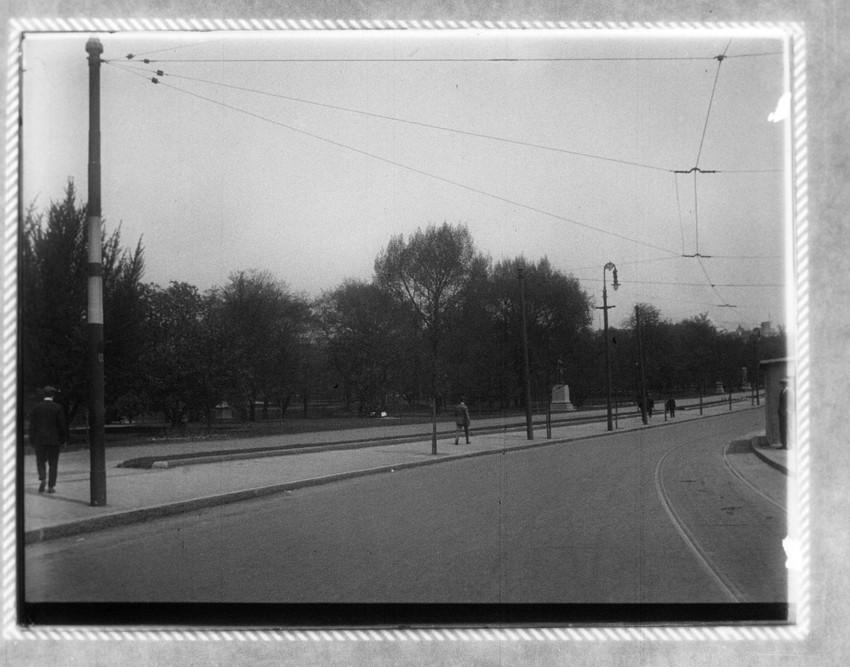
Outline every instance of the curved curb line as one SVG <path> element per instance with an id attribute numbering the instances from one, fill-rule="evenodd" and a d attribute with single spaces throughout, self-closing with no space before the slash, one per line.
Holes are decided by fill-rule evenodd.
<path id="1" fill-rule="evenodd" d="M 760 490 L 756 484 L 749 480 L 745 474 L 738 470 L 736 466 L 731 460 L 729 456 L 729 449 L 736 443 L 733 441 L 724 446 L 722 452 L 723 461 L 728 471 L 744 484 L 761 497 L 775 507 L 787 514 L 788 511 L 787 506 L 775 500 Z M 763 462 L 768 459 L 762 458 Z"/>
<path id="2" fill-rule="evenodd" d="M 787 476 L 789 472 L 788 468 L 770 457 L 764 454 L 764 452 L 760 451 L 759 436 L 755 436 L 750 441 L 750 448 L 758 458 L 783 474 Z"/>

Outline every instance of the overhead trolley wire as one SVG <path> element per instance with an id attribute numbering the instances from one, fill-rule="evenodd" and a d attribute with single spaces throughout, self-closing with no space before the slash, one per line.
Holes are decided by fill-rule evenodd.
<path id="1" fill-rule="evenodd" d="M 212 85 L 296 102 L 360 115 L 395 122 L 485 139 L 543 150 L 654 170 L 669 172 L 670 169 L 649 164 L 596 155 L 525 141 L 512 139 L 417 121 L 390 116 L 286 95 L 264 91 L 242 86 L 171 73 L 166 73 L 161 70 L 156 70 L 157 75 Z"/>
<path id="2" fill-rule="evenodd" d="M 161 81 L 157 78 L 149 79 L 153 83 L 169 89 L 249 116 L 338 147 L 454 186 L 484 196 L 549 217 L 632 243 L 655 249 L 669 254 L 678 255 L 676 251 L 585 223 L 498 195 L 395 161 L 368 152 L 286 124 L 250 111 L 205 96 Z M 131 74 L 147 79 L 143 74 L 128 69 Z"/>
<path id="3" fill-rule="evenodd" d="M 697 260 L 712 289 L 721 301 L 722 303 L 717 307 L 730 307 L 734 308 L 735 306 L 724 299 L 717 289 L 717 287 L 712 281 L 704 265 L 701 257 L 697 257 Z"/>
<path id="4" fill-rule="evenodd" d="M 667 257 L 653 258 L 641 260 L 623 261 L 618 261 L 617 264 L 621 266 L 649 263 L 661 261 L 666 261 L 679 259 L 681 257 L 675 256 L 669 256 Z M 575 271 L 592 270 L 598 270 L 599 266 L 597 263 L 593 265 L 573 268 L 571 272 Z"/>
<path id="5" fill-rule="evenodd" d="M 630 279 L 627 283 L 632 284 L 659 285 L 693 287 L 708 287 L 743 288 L 778 288 L 785 286 L 780 283 L 731 283 L 711 284 L 707 285 L 703 282 L 662 281 L 650 281 L 634 280 Z M 581 278 L 582 281 L 587 281 L 602 282 L 603 278 Z M 625 282 L 620 284 L 625 286 Z"/>
<path id="6" fill-rule="evenodd" d="M 677 207 L 678 217 L 680 229 L 681 236 L 682 250 L 682 255 L 684 255 L 685 251 L 684 228 L 681 211 L 681 205 L 679 193 L 678 182 L 678 177 L 674 172 L 673 177 L 675 186 Z"/>
<path id="7" fill-rule="evenodd" d="M 328 143 L 338 146 L 440 181 L 519 207 L 631 242 L 653 248 L 674 255 L 672 250 L 600 228 L 518 202 L 433 174 L 411 167 L 293 127 L 228 104 L 173 86 L 163 83 L 166 87 L 257 118 Z M 525 146 L 657 170 L 673 172 L 676 179 L 676 174 L 681 172 L 651 165 L 610 158 L 516 140 L 509 139 L 404 119 L 283 95 L 220 82 L 216 82 L 198 78 L 168 73 L 167 76 L 180 79 L 285 99 L 292 101 L 398 122 Z M 718 60 L 718 71 L 715 76 L 708 113 L 702 135 L 697 160 L 699 161 L 703 146 L 712 103 L 715 93 L 719 76 L 719 65 L 726 56 L 731 39 L 723 55 L 710 58 Z M 697 257 L 708 284 L 723 302 L 722 307 L 731 307 L 718 292 L 701 261 L 702 256 L 698 253 L 690 257 Z M 684 257 L 684 237 L 678 188 L 678 181 L 675 180 L 677 200 Z M 724 255 L 719 257 L 733 259 L 772 259 L 775 257 L 743 256 Z M 674 258 L 666 257 L 625 263 L 640 263 L 646 261 L 656 261 Z M 690 170 L 696 179 L 697 172 L 705 171 L 696 166 Z M 760 286 L 758 285 L 739 285 L 729 284 L 718 286 L 727 287 Z M 145 78 L 149 77 L 126 67 L 120 67 Z M 742 172 L 759 172 L 768 170 L 738 170 Z M 166 76 L 165 72 L 158 70 L 154 73 L 160 76 Z M 671 283 L 677 285 L 690 285 L 686 283 Z M 697 204 L 695 182 L 695 206 Z M 119 64 L 110 60 L 110 64 Z M 122 65 L 131 65 L 122 61 Z M 162 83 L 155 79 L 153 83 Z M 710 173 L 721 173 L 716 170 Z"/>
<path id="8" fill-rule="evenodd" d="M 705 120 L 700 141 L 694 168 L 692 169 L 694 176 L 694 209 L 695 231 L 695 251 L 699 255 L 699 230 L 697 177 L 700 172 L 699 165 L 711 112 L 720 72 L 720 68 L 730 45 L 733 40 L 730 39 L 722 55 L 714 57 L 718 62 Z"/>
<path id="9" fill-rule="evenodd" d="M 622 284 L 621 288 L 633 297 L 650 300 L 646 302 L 651 302 L 652 300 L 666 302 L 672 302 L 676 304 L 691 304 L 701 306 L 708 308 L 713 308 L 714 304 L 699 300 L 681 298 L 681 295 L 671 295 L 667 296 L 656 294 L 648 294 L 630 289 L 626 289 L 626 284 Z"/>
<path id="10" fill-rule="evenodd" d="M 710 287 L 722 302 L 719 307 L 735 307 L 724 299 L 717 289 L 717 285 L 711 279 L 703 263 L 699 247 L 699 211 L 698 188 L 698 174 L 703 172 L 699 166 L 712 108 L 720 73 L 720 68 L 732 43 L 732 39 L 730 39 L 721 55 L 714 57 L 718 62 L 700 141 L 696 159 L 692 170 L 694 177 L 694 211 L 695 233 L 695 252 L 693 256 L 697 259 L 700 267 L 707 280 Z"/>
<path id="11" fill-rule="evenodd" d="M 185 59 L 144 59 L 144 63 L 338 63 L 426 63 L 431 62 L 440 63 L 453 62 L 468 63 L 541 62 L 593 62 L 668 61 L 697 61 L 714 60 L 718 56 L 624 56 L 620 57 L 522 57 L 518 58 L 502 57 L 472 58 L 318 58 L 207 58 Z M 741 54 L 726 57 L 754 57 L 774 55 L 782 55 L 782 51 L 748 54 Z"/>
<path id="12" fill-rule="evenodd" d="M 709 102 L 702 134 L 695 164 L 695 175 L 698 170 L 699 164 L 709 120 L 714 97 L 719 77 L 720 67 L 723 61 L 726 57 L 726 52 L 727 52 L 732 40 L 730 39 L 722 55 L 714 57 L 718 62 L 711 94 Z"/>
<path id="13" fill-rule="evenodd" d="M 141 53 L 128 53 L 125 57 L 128 62 L 138 58 L 152 54 L 178 50 L 191 47 L 195 47 L 217 42 L 226 41 L 224 37 L 219 39 L 210 40 L 194 43 L 190 43 L 169 47 L 146 51 Z M 144 59 L 144 62 L 149 62 L 149 59 Z M 103 63 L 112 61 L 102 60 Z"/>
<path id="14" fill-rule="evenodd" d="M 592 154 L 531 142 L 513 139 L 397 117 L 286 95 L 233 84 L 166 72 L 162 70 L 146 70 L 158 76 L 164 76 L 261 95 L 374 118 L 479 138 L 537 149 L 653 170 L 672 173 L 689 173 L 695 170 L 676 170 L 651 164 Z M 758 173 L 779 171 L 775 170 L 713 170 L 709 173 Z M 121 68 L 128 68 L 129 63 L 122 61 L 103 61 Z"/>

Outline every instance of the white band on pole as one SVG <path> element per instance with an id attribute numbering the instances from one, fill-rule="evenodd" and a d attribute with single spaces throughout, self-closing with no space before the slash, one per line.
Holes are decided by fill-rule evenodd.
<path id="1" fill-rule="evenodd" d="M 88 281 L 88 299 L 87 320 L 88 324 L 103 324 L 104 320 L 103 313 L 103 285 L 101 276 L 89 276 Z"/>

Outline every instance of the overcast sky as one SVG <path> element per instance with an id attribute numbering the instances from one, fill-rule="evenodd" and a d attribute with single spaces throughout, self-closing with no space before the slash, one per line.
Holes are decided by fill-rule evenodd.
<path id="1" fill-rule="evenodd" d="M 295 290 L 313 297 L 348 278 L 371 279 L 375 258 L 393 235 L 445 222 L 467 224 L 479 249 L 494 259 L 547 256 L 555 269 L 575 275 L 601 306 L 603 265 L 615 262 L 622 288 L 609 294 L 614 325 L 623 322 L 635 302 L 649 302 L 674 322 L 706 311 L 719 328 L 752 327 L 767 319 L 784 325 L 787 222 L 786 123 L 769 121 L 785 89 L 783 41 L 767 33 L 644 31 L 550 31 L 146 33 L 102 34 L 101 100 L 103 213 L 108 233 L 120 224 L 125 247 L 144 240 L 147 280 L 164 286 L 174 279 L 206 288 L 224 284 L 234 270 L 268 270 Z M 23 54 L 23 197 L 41 209 L 60 199 L 69 176 L 74 179 L 81 202 L 87 198 L 88 76 L 86 33 L 26 36 Z M 674 173 L 694 168 L 720 173 Z"/>

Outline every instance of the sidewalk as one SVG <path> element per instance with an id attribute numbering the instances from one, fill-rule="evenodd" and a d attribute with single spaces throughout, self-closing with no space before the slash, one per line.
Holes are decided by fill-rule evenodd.
<path id="1" fill-rule="evenodd" d="M 765 436 L 761 435 L 752 437 L 750 444 L 752 450 L 758 458 L 772 467 L 786 475 L 789 475 L 789 467 L 793 462 L 793 458 L 789 456 L 789 451 L 778 446 L 769 444 Z"/>
<path id="2" fill-rule="evenodd" d="M 29 544 L 268 495 L 353 477 L 401 470 L 410 467 L 437 464 L 456 459 L 607 435 L 605 420 L 552 427 L 552 439 L 547 439 L 545 425 L 535 422 L 534 441 L 527 440 L 525 427 L 506 429 L 507 420 L 477 420 L 475 427 L 490 426 L 499 430 L 484 434 L 471 433 L 472 444 L 455 446 L 453 434 L 438 432 L 437 455 L 432 454 L 431 438 L 420 425 L 395 426 L 258 438 L 240 441 L 218 441 L 106 448 L 107 506 L 90 506 L 90 463 L 88 450 L 63 453 L 59 463 L 59 476 L 55 494 L 39 494 L 34 455 L 25 454 L 23 481 L 25 544 Z M 116 467 L 121 463 L 132 458 L 227 450 L 240 449 L 238 454 L 221 456 L 217 462 L 145 469 Z M 293 445 L 304 442 L 330 444 L 358 439 L 385 438 L 390 435 L 402 437 L 420 436 L 412 441 L 384 441 L 370 446 L 320 451 L 309 451 L 256 458 L 249 451 L 261 447 Z M 664 413 L 656 414 L 647 426 L 642 425 L 639 417 L 620 418 L 617 432 L 664 426 Z M 768 457 L 783 465 L 785 452 L 759 448 L 762 457 Z M 678 411 L 674 423 L 700 418 L 697 410 Z M 705 408 L 706 417 L 729 412 L 728 404 Z M 735 410 L 750 409 L 749 402 L 735 403 Z"/>

